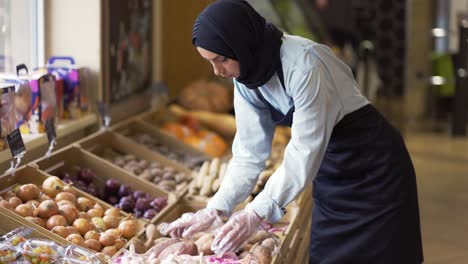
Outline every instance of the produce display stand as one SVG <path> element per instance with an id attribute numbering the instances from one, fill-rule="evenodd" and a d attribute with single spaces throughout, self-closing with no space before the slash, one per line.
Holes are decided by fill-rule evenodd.
<path id="1" fill-rule="evenodd" d="M 138 233 L 123 248 L 128 249 L 134 239 L 144 239 L 146 226 L 150 223 L 157 224 L 173 220 L 181 216 L 183 212 L 195 211 L 204 207 L 206 203 L 188 194 L 188 186 L 182 190 L 170 192 L 160 189 L 158 185 L 143 179 L 138 176 L 102 157 L 107 147 L 126 154 L 130 154 L 141 159 L 158 162 L 171 167 L 178 171 L 193 175 L 194 171 L 190 168 L 183 164 L 169 159 L 157 151 L 135 141 L 125 135 L 136 133 L 144 133 L 156 138 L 174 150 L 198 155 L 204 159 L 212 159 L 207 155 L 160 131 L 156 125 L 148 124 L 145 120 L 159 120 L 156 112 L 147 112 L 137 117 L 133 117 L 115 124 L 111 128 L 97 132 L 86 137 L 79 139 L 69 146 L 54 152 L 50 157 L 31 161 L 27 166 L 23 166 L 14 173 L 5 175 L 0 178 L 0 194 L 12 189 L 15 185 L 28 183 L 41 184 L 43 180 L 52 175 L 57 175 L 63 170 L 72 170 L 78 166 L 92 169 L 96 174 L 97 185 L 102 186 L 106 180 L 112 178 L 137 190 L 142 190 L 155 197 L 168 196 L 168 205 L 152 219 L 148 221 L 138 220 Z M 311 187 L 308 187 L 298 198 L 287 207 L 287 213 L 278 224 L 288 225 L 284 232 L 279 237 L 281 242 L 279 248 L 278 254 L 274 255 L 271 263 L 307 263 L 312 209 Z M 22 217 L 4 208 L 0 208 L 0 232 L 7 232 L 19 225 L 31 227 L 35 230 L 34 235 L 40 238 L 46 238 L 61 244 L 67 245 L 71 243 L 48 230 L 26 220 Z M 109 204 L 77 188 L 73 187 L 80 196 L 86 197 L 100 204 L 104 208 L 111 208 Z M 242 203 L 238 208 L 242 208 L 246 203 Z M 121 250 L 112 257 L 117 257 Z"/>

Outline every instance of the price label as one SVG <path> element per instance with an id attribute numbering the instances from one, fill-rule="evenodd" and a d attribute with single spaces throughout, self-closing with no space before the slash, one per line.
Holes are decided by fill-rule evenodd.
<path id="1" fill-rule="evenodd" d="M 7 140 L 13 157 L 15 157 L 26 150 L 23 140 L 20 133 L 19 129 L 15 129 L 13 132 L 8 135 L 7 136 Z"/>
<path id="2" fill-rule="evenodd" d="M 56 137 L 55 123 L 53 118 L 51 118 L 45 121 L 45 128 L 47 136 L 49 143 L 53 141 Z"/>

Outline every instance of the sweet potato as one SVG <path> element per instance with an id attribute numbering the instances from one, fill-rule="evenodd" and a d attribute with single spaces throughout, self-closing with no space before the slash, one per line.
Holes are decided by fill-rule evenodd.
<path id="1" fill-rule="evenodd" d="M 198 254 L 198 250 L 196 245 L 191 241 L 187 240 L 184 240 L 171 245 L 167 247 L 159 254 L 158 259 L 163 260 L 172 254 L 181 255 L 185 254 L 194 256 Z"/>
<path id="2" fill-rule="evenodd" d="M 274 250 L 277 245 L 277 242 L 272 238 L 268 238 L 264 240 L 263 240 L 261 244 L 262 246 L 266 246 L 267 247 L 272 251 Z"/>
<path id="3" fill-rule="evenodd" d="M 252 255 L 256 257 L 258 261 L 258 264 L 267 264 L 271 263 L 272 258 L 271 255 L 271 251 L 268 247 L 260 245 L 256 245 L 258 246 L 253 247 L 251 251 Z"/>
<path id="4" fill-rule="evenodd" d="M 162 252 L 167 248 L 174 244 L 178 243 L 182 240 L 178 238 L 170 238 L 172 239 L 165 240 L 160 242 L 156 244 L 149 250 L 154 257 L 159 257 Z"/>
<path id="5" fill-rule="evenodd" d="M 203 253 L 203 255 L 212 255 L 213 253 L 213 251 L 211 249 L 211 245 L 214 238 L 214 235 L 210 234 L 205 234 L 197 240 L 196 241 L 195 243 L 198 249 L 198 253 Z"/>

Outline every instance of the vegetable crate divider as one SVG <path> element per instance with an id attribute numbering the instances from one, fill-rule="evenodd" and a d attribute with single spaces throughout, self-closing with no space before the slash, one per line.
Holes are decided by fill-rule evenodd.
<path id="1" fill-rule="evenodd" d="M 297 262 L 297 260 L 308 258 L 309 250 L 309 245 L 311 221 L 312 208 L 311 185 L 305 189 L 305 190 L 297 199 L 297 203 L 295 207 L 299 210 L 296 219 L 290 227 L 290 231 L 284 239 L 284 243 L 289 246 L 281 247 L 281 253 L 276 257 L 278 258 L 277 263 L 308 263 L 306 262 Z"/>
<path id="2" fill-rule="evenodd" d="M 155 139 L 162 144 L 168 147 L 169 149 L 179 153 L 187 153 L 192 156 L 199 157 L 199 160 L 202 161 L 207 160 L 212 158 L 203 152 L 191 146 L 186 144 L 179 140 L 167 134 L 162 132 L 156 127 L 142 121 L 138 119 L 132 118 L 132 119 L 119 123 L 110 128 L 111 130 L 123 135 L 127 134 L 131 135 L 140 134 L 146 134 L 150 136 Z M 177 162 L 179 165 L 187 167 L 187 165 Z M 151 150 L 156 152 L 160 153 L 155 150 Z"/>
<path id="3" fill-rule="evenodd" d="M 140 190 L 149 194 L 154 198 L 163 196 L 167 196 L 168 198 L 167 206 L 152 219 L 150 220 L 157 220 L 167 210 L 176 203 L 179 198 L 160 189 L 156 186 L 150 185 L 145 181 L 112 164 L 112 163 L 84 150 L 77 146 L 71 146 L 55 152 L 48 158 L 44 158 L 36 161 L 35 163 L 39 169 L 40 169 L 51 175 L 58 175 L 61 171 L 70 172 L 75 171 L 77 166 L 90 169 L 95 172 L 97 177 L 93 180 L 98 188 L 104 188 L 106 180 L 111 179 L 117 179 L 121 184 L 125 184 L 134 190 Z M 148 222 L 148 220 L 138 218 L 139 221 Z M 123 211 L 122 211 L 125 215 L 129 215 Z M 113 205 L 108 206 L 113 207 Z"/>
<path id="4" fill-rule="evenodd" d="M 19 184 L 26 184 L 31 183 L 38 186 L 42 186 L 43 181 L 49 177 L 50 175 L 38 169 L 33 164 L 22 167 L 13 173 L 4 175 L 0 179 L 0 194 L 3 194 L 8 191 L 13 190 L 13 188 Z M 38 232 L 47 234 L 48 238 L 63 245 L 71 245 L 72 243 L 64 239 L 58 235 L 38 225 L 28 221 L 21 216 L 13 212 L 3 208 L 0 208 L 0 212 L 6 215 L 11 219 L 19 222 L 38 231 Z M 80 190 L 75 187 L 71 187 L 76 193 L 76 197 L 84 197 L 89 199 L 96 203 L 100 204 L 103 209 L 106 210 L 113 207 L 105 202 Z M 146 221 L 137 220 L 138 227 L 138 231 L 135 237 L 137 237 L 145 231 Z M 122 217 L 129 215 L 127 213 L 121 212 Z M 131 239 L 129 239 L 124 247 L 125 247 L 130 243 Z M 2 223 L 8 221 L 2 221 Z"/>
<path id="5" fill-rule="evenodd" d="M 179 197 L 183 196 L 188 190 L 188 186 L 193 177 L 193 172 L 187 168 L 166 158 L 160 154 L 149 149 L 142 145 L 137 143 L 132 140 L 112 131 L 106 131 L 102 132 L 99 132 L 76 143 L 82 148 L 105 160 L 103 156 L 106 149 L 114 150 L 123 154 L 130 154 L 134 156 L 138 159 L 145 160 L 149 162 L 156 162 L 166 167 L 172 168 L 177 172 L 185 173 L 190 179 L 183 188 L 169 192 Z M 160 190 L 162 188 L 150 181 L 145 180 L 131 172 L 113 164 L 112 162 L 106 160 L 106 161 L 114 166 L 119 168 L 147 183 L 153 184 L 151 186 L 157 186 Z"/>
<path id="6" fill-rule="evenodd" d="M 288 225 L 284 233 L 280 237 L 280 241 L 281 241 L 279 253 L 273 256 L 272 257 L 272 263 L 276 264 L 283 263 L 296 263 L 292 257 L 291 262 L 285 262 L 286 257 L 291 246 L 291 244 L 297 245 L 291 241 L 293 233 L 302 228 L 300 225 L 299 220 L 301 212 L 300 208 L 291 205 L 287 207 L 287 212 L 280 221 L 274 225 Z M 192 212 L 196 212 L 196 211 L 206 207 L 206 203 L 198 201 L 191 200 L 184 197 L 161 217 L 158 222 L 151 221 L 156 225 L 163 222 L 171 222 L 180 217 L 183 213 Z M 145 243 L 147 234 L 143 233 L 131 240 L 139 239 Z M 244 202 L 237 206 L 234 211 L 237 211 L 244 208 L 248 204 Z M 128 243 L 125 248 L 128 249 L 131 243 Z M 162 236 L 157 236 L 156 239 Z"/>

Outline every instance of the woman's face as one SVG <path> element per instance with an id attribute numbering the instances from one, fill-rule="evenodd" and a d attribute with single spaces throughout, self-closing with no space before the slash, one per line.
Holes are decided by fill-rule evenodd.
<path id="1" fill-rule="evenodd" d="M 238 61 L 234 60 L 212 52 L 207 50 L 200 47 L 196 47 L 201 56 L 212 64 L 215 75 L 227 78 L 236 78 L 240 76 L 240 66 Z"/>

